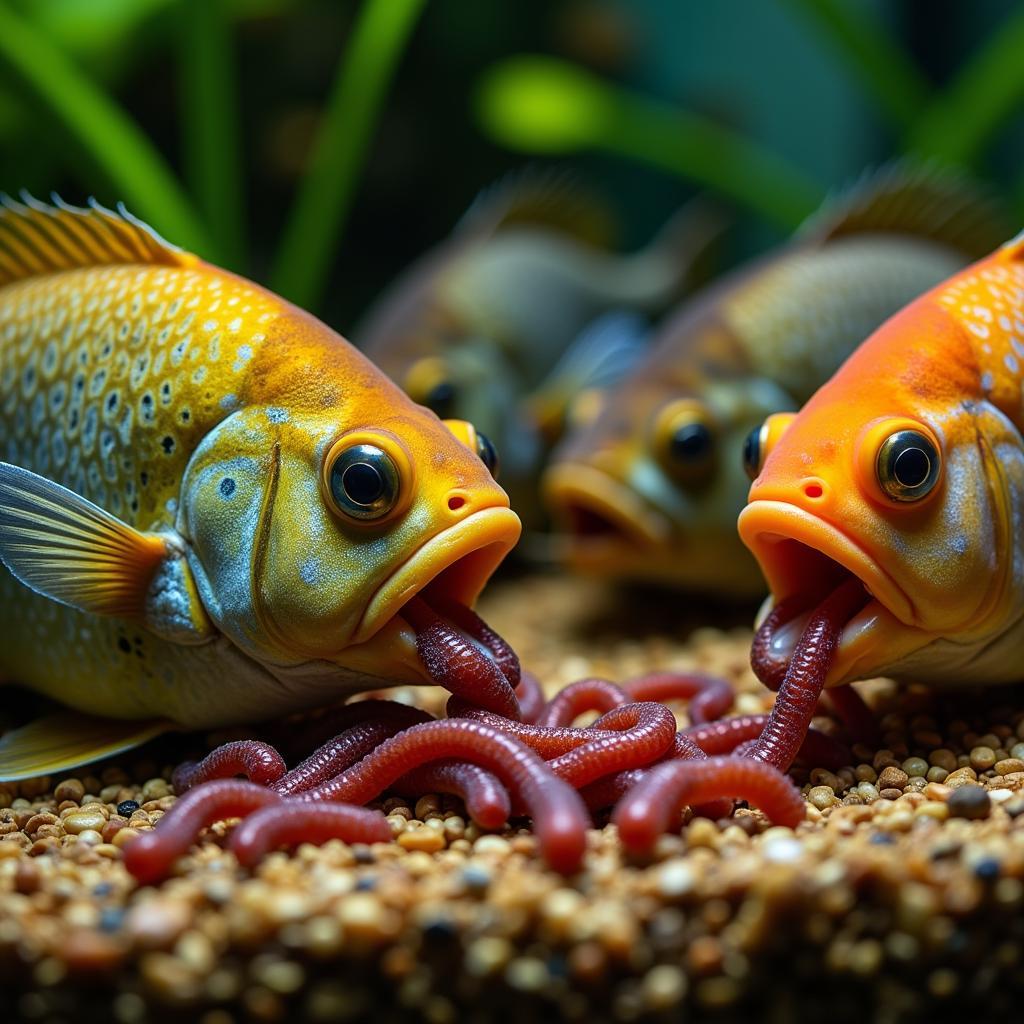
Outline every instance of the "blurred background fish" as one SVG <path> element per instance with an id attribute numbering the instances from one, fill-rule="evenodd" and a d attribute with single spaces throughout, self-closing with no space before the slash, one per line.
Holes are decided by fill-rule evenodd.
<path id="1" fill-rule="evenodd" d="M 556 452 L 544 480 L 544 497 L 561 532 L 554 549 L 571 567 L 610 577 L 649 580 L 741 598 L 764 591 L 760 571 L 742 547 L 734 527 L 752 477 L 759 471 L 760 426 L 770 412 L 798 409 L 863 339 L 900 307 L 966 263 L 985 254 L 1010 233 L 994 202 L 961 176 L 931 168 L 892 165 L 870 174 L 811 218 L 788 245 L 734 271 L 669 317 L 643 362 L 613 389 L 586 397 L 575 429 Z"/>
<path id="2" fill-rule="evenodd" d="M 583 389 L 609 385 L 634 363 L 647 334 L 627 312 L 657 314 L 706 273 L 709 252 L 725 226 L 725 215 L 709 203 L 695 200 L 681 209 L 645 247 L 624 255 L 608 248 L 611 232 L 605 212 L 564 178 L 524 174 L 484 190 L 448 238 L 411 265 L 382 294 L 352 334 L 362 349 L 415 400 L 445 418 L 476 417 L 472 422 L 497 446 L 504 480 L 521 510 L 531 509 L 542 455 L 559 434 L 567 402 Z M 622 313 L 608 320 L 601 315 L 613 309 Z"/>

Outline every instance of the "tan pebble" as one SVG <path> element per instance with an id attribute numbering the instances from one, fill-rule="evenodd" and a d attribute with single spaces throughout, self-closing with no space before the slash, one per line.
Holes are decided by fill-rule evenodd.
<path id="1" fill-rule="evenodd" d="M 81 801 L 85 793 L 85 789 L 81 781 L 77 777 L 64 780 L 58 784 L 54 791 L 54 799 L 59 802 L 67 800 L 77 803 Z"/>
<path id="2" fill-rule="evenodd" d="M 996 762 L 996 756 L 992 747 L 985 745 L 980 745 L 972 748 L 969 755 L 970 759 L 970 766 L 977 771 L 984 771 L 993 767 Z"/>
<path id="3" fill-rule="evenodd" d="M 994 768 L 998 775 L 1005 776 L 1015 773 L 1024 771 L 1024 760 L 1011 757 L 999 761 L 995 763 Z"/>
<path id="4" fill-rule="evenodd" d="M 505 971 L 505 980 L 510 987 L 519 991 L 540 993 L 549 984 L 550 976 L 546 963 L 541 959 L 536 957 L 522 956 L 514 959 L 509 963 Z"/>
<path id="5" fill-rule="evenodd" d="M 411 823 L 403 816 L 396 814 L 389 814 L 386 819 L 392 831 L 392 836 L 396 838 L 402 835 L 406 831 L 407 825 Z"/>
<path id="6" fill-rule="evenodd" d="M 902 790 L 909 780 L 909 774 L 901 768 L 893 765 L 890 765 L 882 769 L 878 778 L 877 787 L 879 791 L 890 788 Z"/>
<path id="7" fill-rule="evenodd" d="M 946 768 L 934 766 L 929 768 L 925 778 L 928 783 L 943 783 L 948 776 L 949 772 Z"/>
<path id="8" fill-rule="evenodd" d="M 664 963 L 649 970 L 643 979 L 642 990 L 643 999 L 647 1007 L 655 1011 L 664 1011 L 672 1009 L 679 1004 L 685 995 L 687 988 L 686 974 L 678 967 Z"/>
<path id="9" fill-rule="evenodd" d="M 64 828 L 68 833 L 76 835 L 88 830 L 99 833 L 107 822 L 106 816 L 93 809 L 76 811 L 64 819 Z"/>
<path id="10" fill-rule="evenodd" d="M 472 942 L 466 951 L 465 958 L 465 968 L 468 974 L 475 977 L 486 977 L 503 969 L 513 956 L 514 950 L 511 944 L 505 939 L 498 937 L 483 937 Z"/>
<path id="11" fill-rule="evenodd" d="M 429 816 L 440 812 L 441 806 L 441 799 L 439 795 L 435 794 L 427 794 L 419 799 L 415 804 L 414 813 L 416 818 L 424 820 Z"/>
<path id="12" fill-rule="evenodd" d="M 945 802 L 937 801 L 926 801 L 917 806 L 914 813 L 920 816 L 930 817 L 941 821 L 947 819 L 949 815 L 948 808 Z"/>
<path id="13" fill-rule="evenodd" d="M 813 807 L 819 810 L 824 810 L 832 806 L 837 803 L 835 793 L 832 788 L 826 785 L 811 787 L 807 794 L 807 799 Z"/>
<path id="14" fill-rule="evenodd" d="M 131 827 L 124 827 L 117 831 L 113 837 L 112 842 L 116 848 L 122 849 L 133 840 L 142 833 Z"/>
<path id="15" fill-rule="evenodd" d="M 142 788 L 141 797 L 144 803 L 149 801 L 158 800 L 171 794 L 171 789 L 169 784 L 164 778 L 151 778 L 144 783 Z"/>
<path id="16" fill-rule="evenodd" d="M 690 965 L 695 974 L 712 974 L 720 971 L 724 954 L 720 941 L 713 936 L 698 936 L 690 945 L 686 953 Z"/>
<path id="17" fill-rule="evenodd" d="M 945 779 L 943 784 L 951 789 L 958 788 L 965 785 L 976 783 L 977 779 L 977 774 L 974 768 L 969 766 L 964 766 L 950 773 Z"/>
<path id="18" fill-rule="evenodd" d="M 338 917 L 348 936 L 374 941 L 386 939 L 396 926 L 393 915 L 387 911 L 376 896 L 370 893 L 352 893 L 341 901 L 337 910 Z"/>
<path id="19" fill-rule="evenodd" d="M 0 844 L 0 861 L 7 859 L 11 859 L 20 857 L 23 849 L 19 842 L 7 841 L 2 841 Z M 24 838 L 21 833 L 17 833 L 19 837 Z"/>
<path id="20" fill-rule="evenodd" d="M 254 973 L 257 981 L 278 995 L 291 995 L 300 990 L 304 985 L 306 976 L 305 971 L 300 964 L 286 960 L 277 960 L 258 967 Z"/>
<path id="21" fill-rule="evenodd" d="M 686 829 L 686 839 L 688 846 L 699 847 L 713 847 L 717 846 L 720 836 L 717 826 L 707 818 L 695 818 Z"/>
<path id="22" fill-rule="evenodd" d="M 53 825 L 59 821 L 57 816 L 48 812 L 40 812 L 32 815 L 22 826 L 25 832 L 30 836 L 34 834 L 44 825 Z"/>
<path id="23" fill-rule="evenodd" d="M 930 763 L 934 766 L 946 769 L 947 772 L 955 771 L 958 766 L 957 756 L 952 751 L 947 748 L 940 748 L 931 751 L 929 758 Z"/>
<path id="24" fill-rule="evenodd" d="M 170 946 L 188 926 L 191 920 L 191 908 L 181 900 L 161 896 L 135 904 L 126 915 L 124 926 L 126 932 L 142 949 L 157 949 Z"/>
<path id="25" fill-rule="evenodd" d="M 483 835 L 474 843 L 473 848 L 474 852 L 480 854 L 490 854 L 503 855 L 507 856 L 511 851 L 511 847 L 507 840 L 499 836 L 491 835 Z"/>
<path id="26" fill-rule="evenodd" d="M 445 849 L 446 841 L 442 831 L 427 827 L 417 829 L 405 831 L 398 835 L 397 841 L 404 849 L 432 853 Z"/>
<path id="27" fill-rule="evenodd" d="M 946 785 L 938 783 L 929 783 L 922 792 L 926 799 L 943 801 L 947 799 L 952 792 L 952 788 Z"/>

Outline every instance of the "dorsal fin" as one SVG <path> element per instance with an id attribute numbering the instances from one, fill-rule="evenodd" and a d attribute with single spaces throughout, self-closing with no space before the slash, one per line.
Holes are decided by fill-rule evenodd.
<path id="1" fill-rule="evenodd" d="M 897 232 L 935 241 L 952 247 L 971 259 L 979 258 L 996 249 L 1011 231 L 1011 223 L 993 195 L 965 174 L 937 164 L 901 159 L 864 173 L 854 185 L 827 199 L 821 208 L 806 221 L 799 231 L 800 238 L 821 241 L 868 232 Z"/>
<path id="2" fill-rule="evenodd" d="M 508 175 L 483 189 L 457 223 L 455 233 L 460 236 L 489 236 L 501 228 L 511 225 L 527 225 L 548 227 L 599 248 L 608 248 L 616 235 L 612 216 L 606 205 L 587 191 L 569 171 L 553 171 L 528 168 Z"/>
<path id="3" fill-rule="evenodd" d="M 0 193 L 0 286 L 38 275 L 82 267 L 135 263 L 174 265 L 186 265 L 196 258 L 160 238 L 152 229 L 134 217 L 119 203 L 116 213 L 90 198 L 88 208 L 74 207 L 53 196 L 53 205 L 41 202 L 23 191 L 20 202 Z"/>

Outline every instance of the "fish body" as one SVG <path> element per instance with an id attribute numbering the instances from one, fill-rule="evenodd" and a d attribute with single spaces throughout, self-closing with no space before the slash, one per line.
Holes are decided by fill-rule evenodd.
<path id="1" fill-rule="evenodd" d="M 722 230 L 722 219 L 704 203 L 685 208 L 648 247 L 632 254 L 618 255 L 599 243 L 605 232 L 593 227 L 596 217 L 564 189 L 518 184 L 495 187 L 477 201 L 450 238 L 410 267 L 384 292 L 353 333 L 361 348 L 414 398 L 444 416 L 469 420 L 495 441 L 502 454 L 503 481 L 525 498 L 534 487 L 533 478 L 552 429 L 572 394 L 588 385 L 587 374 L 565 374 L 567 351 L 594 320 L 612 309 L 652 312 L 665 308 L 687 284 L 701 255 Z M 583 349 L 602 366 L 608 366 L 592 335 L 581 340 Z M 530 396 L 540 391 L 547 411 L 544 422 L 537 422 Z M 576 372 L 583 368 L 582 358 L 567 362 Z M 621 355 L 614 336 L 607 341 Z"/>
<path id="2" fill-rule="evenodd" d="M 1024 645 L 1024 421 L 1024 239 L 1023 235 L 919 297 L 870 336 L 795 417 L 782 417 L 772 427 L 773 442 L 739 521 L 739 532 L 756 557 L 772 590 L 772 603 L 807 604 L 852 575 L 862 580 L 871 600 L 845 627 L 827 686 L 879 675 L 964 686 L 1021 679 Z M 780 650 L 793 641 L 798 626 L 779 639 Z"/>
<path id="3" fill-rule="evenodd" d="M 798 409 L 869 333 L 900 307 L 993 245 L 998 231 L 990 206 L 974 197 L 959 180 L 934 173 L 884 169 L 827 208 L 786 246 L 734 271 L 688 301 L 660 327 L 640 363 L 602 396 L 589 395 L 583 415 L 569 415 L 578 424 L 555 451 L 543 482 L 545 500 L 559 533 L 555 549 L 572 568 L 607 577 L 645 580 L 737 598 L 748 598 L 764 592 L 757 564 L 736 537 L 735 522 L 750 483 L 741 456 L 746 438 L 773 412 Z"/>
<path id="4" fill-rule="evenodd" d="M 192 727 L 269 718 L 375 686 L 428 680 L 400 607 L 427 585 L 469 604 L 518 536 L 519 522 L 484 464 L 434 414 L 418 406 L 338 334 L 274 294 L 165 243 L 125 214 L 8 202 L 0 216 L 0 553 L 0 674 L 90 714 L 119 719 L 158 719 Z"/>

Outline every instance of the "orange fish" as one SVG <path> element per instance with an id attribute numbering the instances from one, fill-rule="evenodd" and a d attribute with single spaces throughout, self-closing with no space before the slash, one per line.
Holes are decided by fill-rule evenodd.
<path id="1" fill-rule="evenodd" d="M 1024 232 L 1005 246 L 921 296 L 873 333 L 798 414 L 775 414 L 760 432 L 762 466 L 739 520 L 740 535 L 760 563 L 776 606 L 807 607 L 853 575 L 862 582 L 871 599 L 846 625 L 826 686 L 882 675 L 958 684 L 1020 680 L 1024 644 L 1024 403 Z M 801 615 L 775 633 L 773 653 L 784 659 L 800 633 Z"/>
<path id="2" fill-rule="evenodd" d="M 467 423 L 445 423 L 410 399 L 339 335 L 284 299 L 165 243 L 127 213 L 5 201 L 0 212 L 0 562 L 0 673 L 78 710 L 5 736 L 0 743 L 0 778 L 54 771 L 126 748 L 173 724 L 190 727 L 266 719 L 381 685 L 429 681 L 403 608 L 419 592 L 468 605 L 519 536 L 520 523 L 478 452 L 476 435 Z"/>

